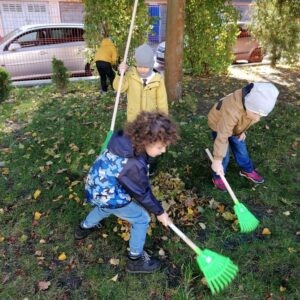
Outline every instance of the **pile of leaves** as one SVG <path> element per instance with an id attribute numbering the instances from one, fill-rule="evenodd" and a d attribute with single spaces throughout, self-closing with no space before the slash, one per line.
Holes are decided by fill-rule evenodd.
<path id="1" fill-rule="evenodd" d="M 167 172 L 159 172 L 157 176 L 152 180 L 152 187 L 153 193 L 158 200 L 160 200 L 164 209 L 169 215 L 172 219 L 176 219 L 176 222 L 186 225 L 192 225 L 199 214 L 203 211 L 203 207 L 208 204 L 208 201 L 204 199 L 200 199 L 197 195 L 193 190 L 186 189 L 184 183 L 179 176 L 176 169 L 172 169 Z"/>
<path id="2" fill-rule="evenodd" d="M 204 210 L 204 206 L 209 205 L 209 201 L 199 198 L 193 190 L 186 189 L 184 183 L 179 176 L 176 169 L 170 169 L 169 172 L 159 172 L 158 175 L 153 178 L 152 183 L 152 190 L 154 195 L 161 203 L 164 209 L 177 224 L 187 225 L 194 225 L 197 218 Z M 119 232 L 119 236 L 127 242 L 130 238 L 130 224 L 126 221 L 118 219 L 117 224 L 112 231 Z M 151 223 L 148 230 L 148 234 L 152 235 L 152 228 L 156 228 L 156 218 L 152 215 Z"/>

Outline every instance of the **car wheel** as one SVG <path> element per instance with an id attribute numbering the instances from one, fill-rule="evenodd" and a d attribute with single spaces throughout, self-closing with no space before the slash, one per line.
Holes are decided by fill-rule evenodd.
<path id="1" fill-rule="evenodd" d="M 248 61 L 250 63 L 258 62 L 262 62 L 263 58 L 262 52 L 261 48 L 256 48 L 251 54 Z"/>

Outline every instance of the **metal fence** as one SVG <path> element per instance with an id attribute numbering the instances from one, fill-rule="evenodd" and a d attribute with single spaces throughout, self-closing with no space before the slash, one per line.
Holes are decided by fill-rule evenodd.
<path id="1" fill-rule="evenodd" d="M 0 66 L 6 68 L 11 75 L 12 80 L 23 80 L 41 78 L 50 78 L 52 70 L 52 58 L 54 57 L 63 61 L 71 76 L 91 75 L 90 65 L 86 59 L 82 25 L 84 13 L 84 5 L 79 1 L 74 0 L 75 2 L 55 0 L 42 2 L 37 0 L 25 1 L 16 0 L 12 1 L 6 0 L 0 0 Z M 148 42 L 155 52 L 158 43 L 165 39 L 166 15 L 166 5 L 149 5 L 149 15 L 155 17 L 156 21 L 153 28 L 153 32 L 149 36 Z"/>

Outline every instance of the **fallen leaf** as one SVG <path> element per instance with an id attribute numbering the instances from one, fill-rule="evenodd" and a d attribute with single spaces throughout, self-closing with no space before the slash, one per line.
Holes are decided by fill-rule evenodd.
<path id="1" fill-rule="evenodd" d="M 118 279 L 118 274 L 116 275 L 112 278 L 109 280 L 116 282 Z"/>
<path id="2" fill-rule="evenodd" d="M 0 236 L 0 243 L 4 241 L 6 239 L 2 236 Z"/>
<path id="3" fill-rule="evenodd" d="M 267 228 L 264 228 L 262 231 L 262 235 L 271 235 L 271 231 Z"/>
<path id="4" fill-rule="evenodd" d="M 161 248 L 158 253 L 160 257 L 161 256 L 165 256 L 165 251 Z"/>
<path id="5" fill-rule="evenodd" d="M 282 292 L 286 291 L 286 288 L 282 286 L 280 286 L 280 292 Z"/>
<path id="6" fill-rule="evenodd" d="M 62 252 L 58 257 L 58 260 L 63 261 L 67 259 L 67 257 L 65 253 L 66 252 Z"/>
<path id="7" fill-rule="evenodd" d="M 36 221 L 40 220 L 40 219 L 42 215 L 42 213 L 41 213 L 37 211 L 37 212 L 34 213 L 34 220 Z"/>
<path id="8" fill-rule="evenodd" d="M 206 225 L 205 224 L 200 222 L 199 224 L 202 229 L 205 230 L 206 229 Z"/>
<path id="9" fill-rule="evenodd" d="M 40 196 L 41 192 L 38 188 L 34 193 L 33 196 L 35 200 Z"/>
<path id="10" fill-rule="evenodd" d="M 94 149 L 90 149 L 92 150 L 89 150 L 87 154 L 90 155 L 91 155 L 95 154 L 95 150 Z"/>
<path id="11" fill-rule="evenodd" d="M 230 221 L 235 220 L 235 215 L 228 211 L 227 211 L 223 213 L 222 212 L 222 216 L 225 220 Z"/>
<path id="12" fill-rule="evenodd" d="M 111 265 L 119 265 L 120 260 L 115 258 L 111 258 L 109 262 Z"/>
<path id="13" fill-rule="evenodd" d="M 122 239 L 125 241 L 129 241 L 130 237 L 130 233 L 128 232 L 123 232 L 121 235 Z"/>
<path id="14" fill-rule="evenodd" d="M 47 290 L 51 284 L 50 281 L 40 281 L 38 284 L 39 290 Z"/>

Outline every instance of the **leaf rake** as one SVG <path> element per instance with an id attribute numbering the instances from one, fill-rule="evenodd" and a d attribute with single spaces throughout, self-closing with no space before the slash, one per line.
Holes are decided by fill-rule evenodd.
<path id="1" fill-rule="evenodd" d="M 259 220 L 248 210 L 244 204 L 240 203 L 234 193 L 226 179 L 224 175 L 220 175 L 220 176 L 226 187 L 226 188 L 235 204 L 234 207 L 234 211 L 237 217 L 239 224 L 241 233 L 247 233 L 251 232 L 255 230 L 259 224 Z M 205 149 L 205 150 L 211 161 L 213 161 L 212 153 L 208 150 L 210 149 Z"/>
<path id="2" fill-rule="evenodd" d="M 197 255 L 197 263 L 199 267 L 203 273 L 209 287 L 213 295 L 221 291 L 234 279 L 238 271 L 238 268 L 229 258 L 219 254 L 207 249 L 202 250 L 197 246 L 178 228 L 172 223 L 169 223 L 168 226 L 184 241 L 194 250 Z"/>

